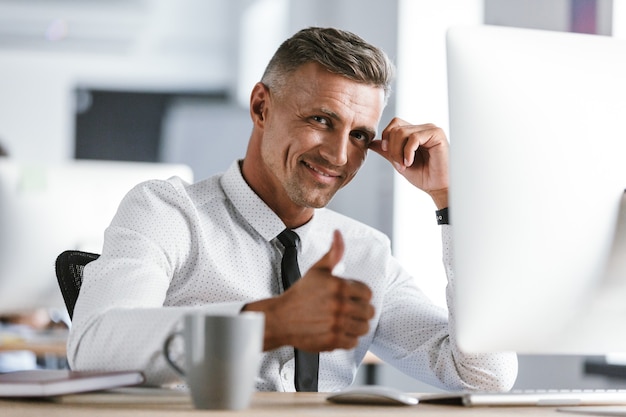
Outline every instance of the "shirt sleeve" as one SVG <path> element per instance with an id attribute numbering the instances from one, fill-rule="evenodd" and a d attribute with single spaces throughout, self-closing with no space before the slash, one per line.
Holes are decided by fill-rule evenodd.
<path id="1" fill-rule="evenodd" d="M 191 237 L 192 213 L 185 194 L 176 192 L 176 183 L 162 181 L 152 181 L 140 185 L 131 190 L 121 203 L 117 213 L 105 233 L 102 256 L 85 267 L 83 281 L 75 308 L 67 347 L 69 364 L 72 370 L 98 370 L 102 371 L 139 370 L 144 372 L 148 385 L 160 385 L 179 382 L 180 378 L 165 361 L 162 350 L 163 342 L 170 333 L 180 329 L 183 317 L 186 313 L 204 311 L 213 313 L 236 314 L 243 308 L 244 302 L 218 303 L 197 307 L 169 307 L 164 305 L 172 275 L 185 257 L 194 249 Z M 177 341 L 172 343 L 171 358 L 182 360 L 182 343 Z"/>
<path id="2" fill-rule="evenodd" d="M 372 351 L 382 359 L 409 375 L 437 387 L 449 390 L 507 391 L 512 387 L 517 375 L 517 356 L 511 352 L 482 354 L 468 354 L 461 351 L 456 345 L 455 324 L 455 311 L 452 296 L 454 292 L 454 272 L 452 265 L 451 225 L 442 225 L 443 260 L 448 282 L 446 289 L 448 309 L 434 305 L 419 289 L 412 278 L 391 257 L 389 271 L 392 277 L 383 305 L 383 309 L 372 347 Z"/>

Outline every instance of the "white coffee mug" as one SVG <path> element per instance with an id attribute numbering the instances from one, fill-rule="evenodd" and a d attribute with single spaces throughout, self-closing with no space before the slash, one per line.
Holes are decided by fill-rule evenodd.
<path id="1" fill-rule="evenodd" d="M 185 379 L 190 391 L 194 406 L 199 409 L 243 409 L 249 406 L 259 368 L 263 346 L 264 326 L 264 314 L 255 312 L 244 312 L 237 315 L 212 315 L 204 313 L 197 313 L 184 315 L 183 330 L 172 333 L 166 338 L 163 349 L 165 358 L 172 368 Z M 185 354 L 184 369 L 180 368 L 170 356 L 170 345 L 174 338 L 183 336 Z"/>

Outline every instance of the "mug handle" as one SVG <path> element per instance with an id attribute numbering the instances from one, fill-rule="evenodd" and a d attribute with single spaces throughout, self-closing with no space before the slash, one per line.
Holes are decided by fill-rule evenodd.
<path id="1" fill-rule="evenodd" d="M 181 331 L 172 333 L 166 338 L 163 346 L 163 350 L 164 356 L 167 362 L 180 376 L 185 377 L 185 371 L 179 367 L 170 356 L 169 351 L 170 353 L 169 347 L 174 338 L 178 336 L 183 336 Z"/>

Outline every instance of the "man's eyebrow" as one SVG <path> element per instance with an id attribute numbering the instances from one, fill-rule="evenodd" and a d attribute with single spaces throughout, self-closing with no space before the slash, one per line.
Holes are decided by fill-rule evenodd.
<path id="1" fill-rule="evenodd" d="M 376 136 L 377 131 L 368 127 L 362 127 L 357 129 L 355 130 L 357 130 L 365 132 L 369 137 L 372 141 Z"/>
<path id="2" fill-rule="evenodd" d="M 376 130 L 366 126 L 362 126 L 352 130 L 355 130 L 364 132 L 369 135 L 371 139 L 375 138 L 376 134 Z M 328 116 L 332 119 L 339 121 L 341 121 L 342 120 L 340 116 L 335 112 L 326 108 L 321 108 L 320 111 Z"/>
<path id="3" fill-rule="evenodd" d="M 333 119 L 339 121 L 341 121 L 341 117 L 335 112 L 329 109 L 323 107 L 319 109 L 321 110 L 320 111 L 328 116 Z"/>

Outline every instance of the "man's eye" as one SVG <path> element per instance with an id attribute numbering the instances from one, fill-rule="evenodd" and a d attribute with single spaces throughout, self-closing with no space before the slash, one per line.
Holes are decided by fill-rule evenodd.
<path id="1" fill-rule="evenodd" d="M 359 141 L 369 142 L 370 138 L 369 135 L 363 132 L 357 131 L 355 131 L 351 133 L 352 136 Z"/>
<path id="2" fill-rule="evenodd" d="M 329 123 L 328 119 L 324 117 L 320 116 L 313 116 L 312 119 L 316 122 L 322 124 L 328 125 Z"/>

